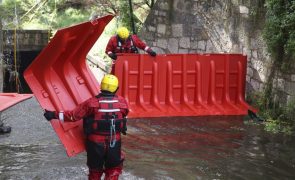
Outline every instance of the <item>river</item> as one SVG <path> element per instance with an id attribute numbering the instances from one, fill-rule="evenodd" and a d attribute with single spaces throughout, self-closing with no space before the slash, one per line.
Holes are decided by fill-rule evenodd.
<path id="1" fill-rule="evenodd" d="M 124 164 L 124 171 L 120 180 L 198 180 L 247 179 L 252 180 L 259 179 L 295 179 L 295 137 L 278 134 L 270 134 L 265 132 L 261 125 L 256 126 L 249 124 L 242 116 L 210 116 L 206 117 L 176 117 L 133 119 L 128 120 L 128 135 L 123 137 L 123 150 L 126 154 L 126 160 Z M 86 180 L 88 171 L 86 164 L 86 154 L 82 153 L 69 159 L 50 125 L 43 116 L 43 112 L 35 98 L 31 98 L 16 105 L 4 111 L 0 116 L 4 123 L 12 127 L 12 133 L 0 136 L 0 180 L 24 180 L 28 179 L 37 180 L 65 180 L 69 179 Z"/>

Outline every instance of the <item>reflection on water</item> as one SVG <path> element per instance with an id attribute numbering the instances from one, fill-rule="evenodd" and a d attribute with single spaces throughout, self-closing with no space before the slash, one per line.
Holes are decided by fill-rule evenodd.
<path id="1" fill-rule="evenodd" d="M 66 157 L 65 153 L 61 145 L 1 145 L 0 148 L 1 157 L 0 174 L 1 179 L 9 179 L 13 180 L 18 179 L 69 179 L 86 179 L 87 169 L 82 162 L 84 157 L 78 156 L 74 159 L 70 159 Z"/>
<path id="2" fill-rule="evenodd" d="M 157 118 L 146 120 L 129 120 L 129 133 L 128 138 L 125 138 L 124 148 L 127 155 L 127 169 L 137 176 L 149 179 L 295 179 L 295 151 L 294 137 L 284 137 L 277 135 L 264 134 L 262 130 L 256 127 L 248 126 L 244 125 L 242 117 L 238 116 L 223 116 L 215 117 L 212 116 L 208 117 L 189 117 L 167 118 Z"/>
<path id="3" fill-rule="evenodd" d="M 128 121 L 128 135 L 123 137 L 123 149 L 126 154 L 124 173 L 121 179 L 192 179 L 295 179 L 295 148 L 294 137 L 286 137 L 279 135 L 273 135 L 267 134 L 258 127 L 254 126 L 244 125 L 242 117 L 236 116 L 229 116 L 211 117 L 186 117 L 139 119 L 133 119 Z M 73 158 L 67 158 L 62 145 L 55 143 L 43 142 L 43 145 L 26 143 L 21 144 L 4 144 L 0 145 L 0 179 L 87 179 L 87 172 L 85 152 Z"/>

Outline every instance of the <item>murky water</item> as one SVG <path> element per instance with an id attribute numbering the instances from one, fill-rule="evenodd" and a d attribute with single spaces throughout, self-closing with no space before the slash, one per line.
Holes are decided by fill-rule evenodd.
<path id="1" fill-rule="evenodd" d="M 123 137 L 123 147 L 126 157 L 124 172 L 120 179 L 145 179 L 149 180 L 166 179 L 186 180 L 195 179 L 289 179 L 295 179 L 295 136 L 270 135 L 266 133 L 259 127 L 245 124 L 241 116 L 229 116 L 227 117 L 183 117 L 140 119 L 129 120 L 128 135 Z M 6 124 L 12 126 L 12 134 L 0 136 L 0 179 L 37 179 L 62 179 L 87 179 L 86 154 L 84 153 L 72 158 L 68 158 L 63 148 L 49 124 L 42 116 L 42 111 L 34 98 L 15 106 L 2 113 Z"/>

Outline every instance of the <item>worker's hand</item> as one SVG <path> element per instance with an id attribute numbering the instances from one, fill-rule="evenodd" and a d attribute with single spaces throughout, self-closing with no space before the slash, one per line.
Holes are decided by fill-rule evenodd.
<path id="1" fill-rule="evenodd" d="M 49 121 L 53 119 L 56 119 L 55 111 L 49 111 L 45 109 L 45 113 L 44 114 L 45 118 Z"/>
<path id="2" fill-rule="evenodd" d="M 107 55 L 112 59 L 115 60 L 117 59 L 117 57 L 116 53 L 111 53 Z"/>
<path id="3" fill-rule="evenodd" d="M 153 57 L 155 57 L 157 55 L 156 52 L 151 49 L 150 49 L 146 52 Z"/>

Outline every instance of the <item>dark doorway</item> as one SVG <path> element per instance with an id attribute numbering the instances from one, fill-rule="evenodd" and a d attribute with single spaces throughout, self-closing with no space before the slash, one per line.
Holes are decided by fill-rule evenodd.
<path id="1" fill-rule="evenodd" d="M 26 69 L 31 63 L 38 55 L 41 51 L 41 50 L 37 51 L 23 51 L 17 52 L 18 58 L 17 62 L 17 66 L 18 76 L 16 77 L 14 65 L 13 61 L 14 57 L 12 53 L 10 52 L 4 52 L 5 62 L 7 64 L 4 73 L 4 83 L 3 92 L 9 92 L 28 93 L 32 93 L 32 92 L 25 80 L 23 76 L 23 74 Z"/>

